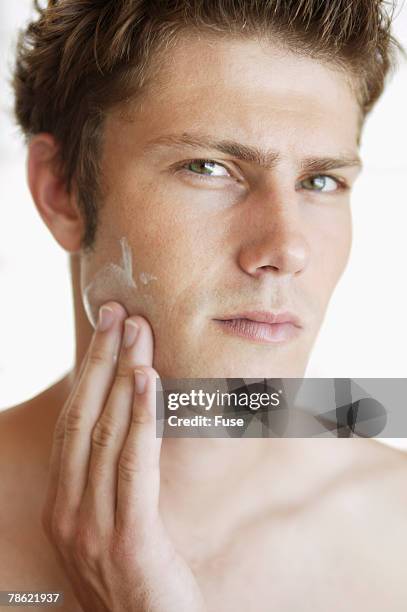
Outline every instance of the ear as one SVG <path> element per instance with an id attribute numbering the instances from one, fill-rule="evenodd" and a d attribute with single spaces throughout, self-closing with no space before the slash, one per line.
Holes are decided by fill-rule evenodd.
<path id="1" fill-rule="evenodd" d="M 55 138 L 51 134 L 42 133 L 33 136 L 28 146 L 27 171 L 27 178 L 30 191 L 36 206 L 40 215 L 58 243 L 68 252 L 78 252 L 81 248 L 81 241 L 84 231 L 84 223 L 78 207 L 74 190 L 68 193 L 62 176 L 57 173 L 55 161 L 58 148 Z"/>

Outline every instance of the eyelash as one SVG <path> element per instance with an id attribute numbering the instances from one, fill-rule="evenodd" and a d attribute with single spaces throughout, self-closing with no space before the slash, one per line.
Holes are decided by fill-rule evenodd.
<path id="1" fill-rule="evenodd" d="M 175 166 L 175 171 L 179 172 L 180 171 L 185 170 L 188 174 L 192 174 L 199 180 L 205 181 L 210 180 L 214 178 L 228 178 L 226 177 L 213 177 L 205 175 L 199 174 L 195 172 L 187 170 L 186 166 L 195 163 L 212 163 L 220 166 L 224 168 L 229 172 L 229 169 L 225 165 L 215 161 L 211 159 L 195 158 L 197 159 L 191 159 L 183 162 Z"/>
<path id="2" fill-rule="evenodd" d="M 218 178 L 228 178 L 226 177 L 213 177 L 206 175 L 202 175 L 192 171 L 187 170 L 186 166 L 187 166 L 193 163 L 212 163 L 220 166 L 224 168 L 229 172 L 229 169 L 224 165 L 212 159 L 197 158 L 188 160 L 176 165 L 174 168 L 175 172 L 181 172 L 183 170 L 189 174 L 193 174 L 198 180 L 206 182 Z M 303 178 L 300 182 L 320 177 L 325 177 L 334 181 L 339 188 L 333 192 L 349 190 L 349 186 L 344 179 L 328 174 L 316 173 Z M 331 192 L 319 192 L 325 194 Z M 314 191 L 318 194 L 318 189 Z"/>

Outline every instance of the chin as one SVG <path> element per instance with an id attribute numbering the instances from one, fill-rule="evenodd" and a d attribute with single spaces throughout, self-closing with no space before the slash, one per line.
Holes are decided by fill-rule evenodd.
<path id="1" fill-rule="evenodd" d="M 294 351 L 292 346 L 290 350 L 280 351 L 266 346 L 256 347 L 264 350 L 249 350 L 242 346 L 233 348 L 225 342 L 221 344 L 217 343 L 216 347 L 201 346 L 199 352 L 196 346 L 192 347 L 181 341 L 177 344 L 170 346 L 164 345 L 166 350 L 160 350 L 161 344 L 155 354 L 153 366 L 162 378 L 182 379 L 191 378 L 302 378 L 305 372 L 308 353 L 303 346 Z"/>
<path id="2" fill-rule="evenodd" d="M 162 378 L 182 379 L 191 378 L 270 378 L 303 378 L 305 371 L 305 367 L 301 366 L 286 366 L 276 365 L 275 367 L 269 364 L 265 365 L 264 363 L 256 365 L 252 362 L 242 362 L 234 364 L 230 363 L 226 364 L 212 362 L 210 365 L 206 362 L 185 365 L 184 367 L 177 367 L 163 368 L 155 367 Z"/>

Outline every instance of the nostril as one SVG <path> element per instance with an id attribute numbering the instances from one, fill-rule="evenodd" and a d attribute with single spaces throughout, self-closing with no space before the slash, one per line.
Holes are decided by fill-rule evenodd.
<path id="1" fill-rule="evenodd" d="M 260 269 L 265 269 L 278 270 L 278 267 L 277 266 L 267 265 L 265 266 L 260 266 Z"/>

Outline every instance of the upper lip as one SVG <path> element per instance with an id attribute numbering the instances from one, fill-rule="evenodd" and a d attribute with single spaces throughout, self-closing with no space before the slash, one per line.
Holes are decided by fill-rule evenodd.
<path id="1" fill-rule="evenodd" d="M 261 311 L 247 311 L 223 316 L 218 318 L 218 320 L 247 319 L 254 321 L 271 324 L 276 323 L 290 323 L 298 327 L 302 327 L 301 320 L 294 314 L 287 311 L 283 312 Z"/>

